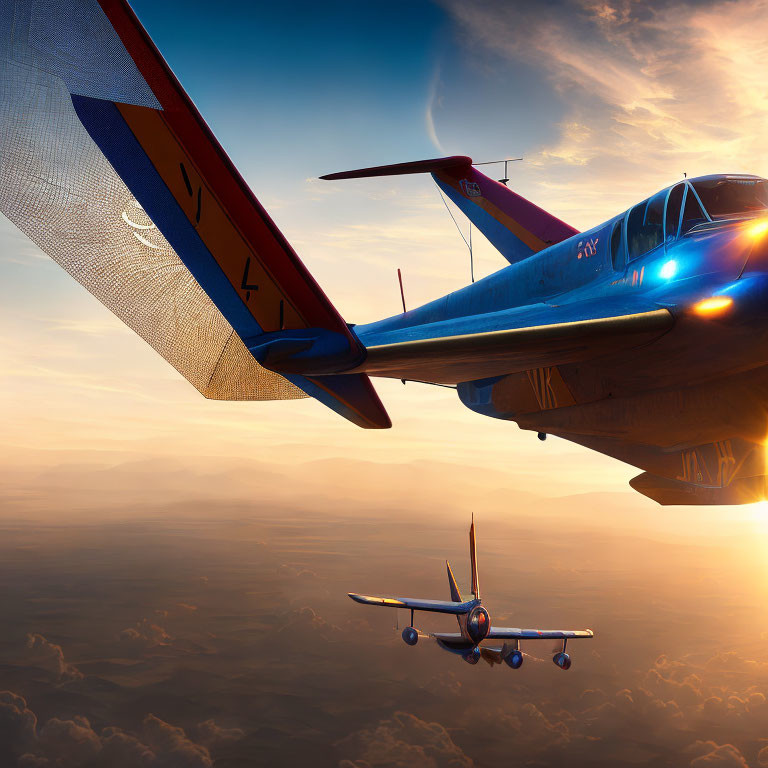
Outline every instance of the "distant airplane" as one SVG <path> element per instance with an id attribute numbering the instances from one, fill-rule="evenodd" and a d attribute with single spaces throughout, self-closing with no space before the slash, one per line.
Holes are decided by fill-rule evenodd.
<path id="1" fill-rule="evenodd" d="M 361 604 L 411 610 L 410 624 L 402 632 L 403 641 L 410 646 L 416 645 L 420 637 L 432 638 L 445 650 L 458 655 L 468 663 L 475 664 L 482 658 L 492 666 L 503 662 L 513 669 L 518 669 L 522 665 L 525 655 L 520 647 L 520 640 L 562 640 L 562 646 L 553 657 L 553 664 L 564 670 L 571 668 L 571 657 L 566 651 L 567 640 L 593 638 L 593 630 L 547 630 L 494 627 L 491 622 L 490 614 L 482 604 L 478 578 L 474 520 L 469 533 L 471 572 L 471 591 L 474 599 L 464 601 L 462 597 L 448 561 L 446 565 L 451 601 L 445 601 L 403 598 L 375 597 L 349 593 L 351 599 Z M 460 632 L 422 634 L 414 626 L 414 611 L 435 612 L 456 615 Z M 505 641 L 502 645 L 490 646 L 480 645 L 485 641 Z"/>
<path id="2" fill-rule="evenodd" d="M 768 181 L 752 175 L 717 175 L 683 180 L 582 233 L 479 171 L 470 157 L 454 156 L 331 174 L 325 180 L 426 173 L 510 263 L 504 269 L 423 306 L 369 324 L 348 324 L 339 314 L 234 167 L 125 0 L 70 0 L 60 3 L 8 0 L 0 17 L 0 211 L 164 357 L 206 397 L 224 400 L 276 400 L 312 396 L 360 427 L 387 428 L 391 422 L 368 377 L 375 376 L 456 387 L 460 402 L 480 415 L 512 421 L 544 438 L 553 434 L 643 469 L 630 486 L 661 504 L 736 504 L 766 498 L 765 444 L 768 433 Z M 610 199 L 615 190 L 594 190 Z M 563 467 L 553 458 L 552 475 Z"/>

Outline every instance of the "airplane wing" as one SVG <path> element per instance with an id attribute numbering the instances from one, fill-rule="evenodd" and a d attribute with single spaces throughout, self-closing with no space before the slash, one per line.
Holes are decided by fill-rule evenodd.
<path id="1" fill-rule="evenodd" d="M 235 168 L 125 0 L 73 0 L 43 4 L 32 0 L 0 0 L 0 212 L 163 356 L 206 397 L 228 400 L 291 399 L 311 395 L 361 427 L 389 427 L 389 420 L 366 375 L 314 377 L 273 373 L 260 365 L 251 352 L 261 336 L 280 331 L 320 329 L 337 342 L 341 355 L 353 364 L 364 352 L 343 320 Z"/>
<path id="2" fill-rule="evenodd" d="M 510 639 L 515 639 L 519 640 L 526 639 L 573 639 L 592 638 L 594 635 L 593 631 L 588 629 L 582 630 L 549 630 L 529 629 L 494 627 L 492 626 L 488 635 L 485 639 L 491 640 Z"/>
<path id="3" fill-rule="evenodd" d="M 445 601 L 404 598 L 394 598 L 370 596 L 348 593 L 351 599 L 361 604 L 388 607 L 452 614 L 459 614 L 466 613 L 469 609 L 469 604 Z"/>
<path id="4" fill-rule="evenodd" d="M 564 305 L 539 304 L 497 312 L 426 324 L 393 328 L 390 320 L 354 328 L 366 350 L 366 358 L 356 370 L 371 375 L 452 384 L 543 367 L 583 361 L 613 352 L 629 349 L 659 337 L 673 326 L 674 318 L 670 311 L 655 304 L 601 304 L 597 311 L 593 301 Z"/>

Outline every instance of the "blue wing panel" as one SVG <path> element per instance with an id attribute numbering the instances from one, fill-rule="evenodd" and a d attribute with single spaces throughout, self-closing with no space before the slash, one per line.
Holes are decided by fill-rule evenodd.
<path id="1" fill-rule="evenodd" d="M 595 635 L 592 630 L 547 630 L 492 627 L 486 639 L 572 639 L 591 638 Z"/>
<path id="2" fill-rule="evenodd" d="M 348 593 L 351 599 L 361 604 L 381 606 L 451 614 L 457 615 L 466 613 L 475 605 L 474 601 L 459 603 L 454 602 L 406 598 L 392 598 L 360 595 L 353 593 Z"/>
<path id="3" fill-rule="evenodd" d="M 259 335 L 262 330 L 241 299 L 232 285 L 159 175 L 113 102 L 73 95 L 72 101 L 79 118 L 88 132 L 153 222 L 160 230 L 199 284 L 214 302 L 241 338 Z"/>

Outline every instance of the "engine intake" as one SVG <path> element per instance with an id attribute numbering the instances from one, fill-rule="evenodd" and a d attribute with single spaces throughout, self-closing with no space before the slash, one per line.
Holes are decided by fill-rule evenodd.
<path id="1" fill-rule="evenodd" d="M 410 646 L 416 645 L 418 641 L 418 631 L 414 627 L 410 626 L 405 628 L 402 633 L 402 638 L 405 643 Z"/>
<path id="2" fill-rule="evenodd" d="M 518 669 L 522 666 L 524 658 L 522 651 L 518 650 L 514 650 L 504 658 L 505 663 L 512 669 Z"/>
<path id="3" fill-rule="evenodd" d="M 570 655 L 564 652 L 559 652 L 553 656 L 553 663 L 560 668 L 564 670 L 568 670 L 571 666 L 571 660 Z"/>

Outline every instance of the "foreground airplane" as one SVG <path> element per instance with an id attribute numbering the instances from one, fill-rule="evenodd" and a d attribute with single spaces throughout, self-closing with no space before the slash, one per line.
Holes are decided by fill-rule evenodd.
<path id="1" fill-rule="evenodd" d="M 768 182 L 755 176 L 719 175 L 678 182 L 592 229 L 581 233 L 477 170 L 469 157 L 458 156 L 333 174 L 329 180 L 426 172 L 510 263 L 506 268 L 422 307 L 367 325 L 346 324 L 244 182 L 124 0 L 71 0 L 56 6 L 27 0 L 0 0 L 0 210 L 209 398 L 229 400 L 293 399 L 310 395 L 359 426 L 385 429 L 391 422 L 368 377 L 375 376 L 455 386 L 462 404 L 482 415 L 514 421 L 524 430 L 556 435 L 643 469 L 630 485 L 661 504 L 729 504 L 762 500 L 766 494 L 765 442 L 768 423 Z"/>
<path id="2" fill-rule="evenodd" d="M 493 627 L 488 610 L 483 607 L 479 589 L 474 522 L 472 522 L 469 535 L 470 544 L 471 588 L 473 599 L 463 600 L 448 561 L 446 565 L 451 601 L 426 600 L 422 599 L 373 597 L 349 593 L 351 599 L 360 604 L 409 609 L 411 613 L 410 625 L 402 631 L 403 641 L 410 646 L 416 645 L 419 638 L 424 636 L 413 626 L 415 610 L 456 615 L 460 632 L 454 633 L 432 633 L 426 636 L 436 640 L 441 648 L 458 655 L 470 664 L 475 664 L 482 658 L 492 666 L 504 662 L 513 669 L 519 669 L 523 662 L 524 655 L 520 647 L 520 640 L 562 640 L 562 646 L 553 657 L 554 665 L 567 671 L 571 666 L 571 657 L 566 651 L 567 640 L 593 638 L 593 630 L 546 630 Z M 505 641 L 501 646 L 481 646 L 482 642 L 488 640 Z"/>

